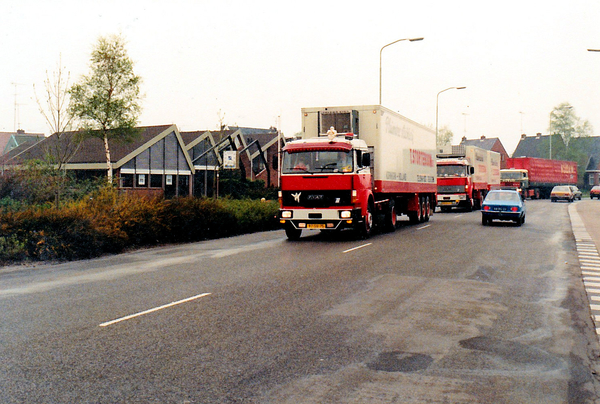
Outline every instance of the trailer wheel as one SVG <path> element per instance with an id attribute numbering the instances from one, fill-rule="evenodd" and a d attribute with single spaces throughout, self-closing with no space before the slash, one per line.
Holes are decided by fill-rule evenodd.
<path id="1" fill-rule="evenodd" d="M 423 202 L 421 197 L 418 197 L 418 203 L 417 210 L 415 211 L 410 211 L 408 214 L 411 223 L 416 224 L 421 222 L 422 221 L 423 213 Z"/>
<path id="2" fill-rule="evenodd" d="M 389 207 L 386 214 L 385 219 L 385 231 L 390 232 L 394 232 L 396 228 L 397 222 L 397 213 L 396 213 L 394 201 L 393 200 L 389 202 Z"/>
<path id="3" fill-rule="evenodd" d="M 290 225 L 285 226 L 285 232 L 288 239 L 292 241 L 296 241 L 300 239 L 302 233 L 302 229 L 297 229 L 293 227 L 294 226 L 290 224 Z"/>

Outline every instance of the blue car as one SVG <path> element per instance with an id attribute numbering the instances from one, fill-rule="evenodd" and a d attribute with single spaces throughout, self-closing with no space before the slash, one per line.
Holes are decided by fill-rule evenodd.
<path id="1" fill-rule="evenodd" d="M 492 220 L 514 221 L 520 227 L 525 221 L 525 217 L 526 211 L 525 204 L 517 190 L 492 190 L 487 195 L 481 207 L 482 219 L 482 224 L 485 225 L 491 224 Z"/>

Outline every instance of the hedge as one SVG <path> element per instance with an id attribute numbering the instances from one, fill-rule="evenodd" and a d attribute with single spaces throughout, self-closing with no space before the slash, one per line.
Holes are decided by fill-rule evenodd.
<path id="1" fill-rule="evenodd" d="M 94 194 L 91 198 L 59 207 L 32 207 L 20 210 L 0 209 L 0 263 L 5 264 L 18 261 L 73 260 L 90 258 L 109 253 L 116 253 L 129 249 L 169 243 L 191 242 L 275 229 L 279 226 L 275 218 L 278 206 L 274 201 L 193 198 L 189 197 L 168 200 L 144 198 L 120 194 L 110 188 L 105 188 Z"/>

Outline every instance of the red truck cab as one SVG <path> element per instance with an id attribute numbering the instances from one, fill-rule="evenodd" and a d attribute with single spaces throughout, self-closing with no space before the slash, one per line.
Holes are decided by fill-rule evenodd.
<path id="1" fill-rule="evenodd" d="M 373 210 L 372 177 L 368 147 L 364 141 L 354 138 L 352 134 L 299 140 L 288 143 L 282 150 L 280 205 L 279 218 L 289 239 L 298 239 L 304 229 L 339 230 L 350 228 L 369 233 L 373 224 Z"/>

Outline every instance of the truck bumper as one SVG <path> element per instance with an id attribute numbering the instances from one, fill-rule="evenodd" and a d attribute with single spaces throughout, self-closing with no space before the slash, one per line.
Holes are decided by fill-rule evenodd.
<path id="1" fill-rule="evenodd" d="M 291 226 L 296 229 L 340 230 L 350 228 L 354 228 L 356 223 L 362 221 L 361 208 L 335 209 L 280 209 L 278 213 L 278 217 L 281 224 L 285 226 Z"/>
<path id="2" fill-rule="evenodd" d="M 437 205 L 441 207 L 456 207 L 464 205 L 468 202 L 466 194 L 437 194 Z"/>

